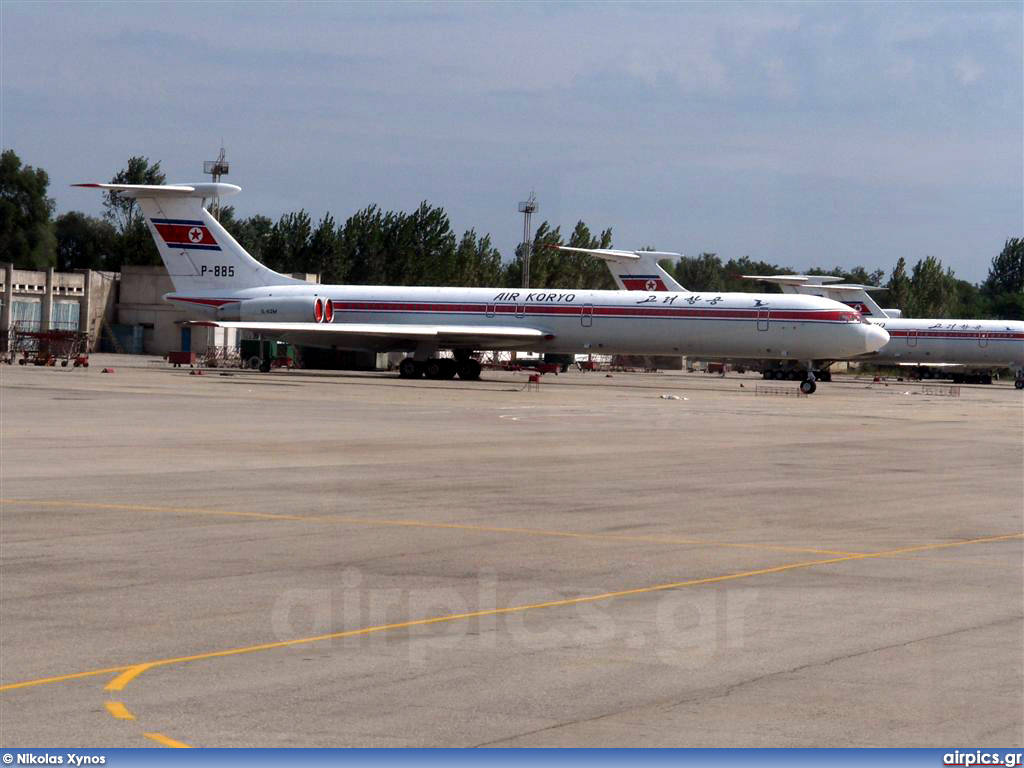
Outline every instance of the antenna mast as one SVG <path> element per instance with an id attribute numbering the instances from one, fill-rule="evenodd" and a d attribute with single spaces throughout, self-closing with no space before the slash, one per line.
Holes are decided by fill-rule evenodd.
<path id="1" fill-rule="evenodd" d="M 524 218 L 522 248 L 523 257 L 522 262 L 522 288 L 529 288 L 530 276 L 530 263 L 532 247 L 531 236 L 531 218 L 533 213 L 539 210 L 539 205 L 536 200 L 534 192 L 532 190 L 527 201 L 523 201 L 518 204 L 518 211 L 523 214 Z"/>
<path id="2" fill-rule="evenodd" d="M 212 161 L 204 161 L 204 173 L 211 175 L 213 183 L 219 183 L 223 175 L 227 175 L 229 171 L 229 165 L 226 159 L 225 149 L 222 142 L 219 154 L 217 159 Z M 215 219 L 219 221 L 220 209 L 219 196 L 212 198 L 211 212 Z"/>

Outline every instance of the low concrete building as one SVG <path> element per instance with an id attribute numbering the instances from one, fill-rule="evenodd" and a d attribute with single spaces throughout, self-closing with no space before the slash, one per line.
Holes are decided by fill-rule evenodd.
<path id="1" fill-rule="evenodd" d="M 12 263 L 1 263 L 0 268 L 0 290 L 2 297 L 0 308 L 0 346 L 4 352 L 9 348 L 11 333 L 15 327 L 33 331 L 71 330 L 89 333 L 91 341 L 90 349 L 95 350 L 103 323 L 113 323 L 119 276 L 115 273 L 86 270 L 59 272 L 52 268 L 45 270 L 30 270 L 16 269 Z"/>

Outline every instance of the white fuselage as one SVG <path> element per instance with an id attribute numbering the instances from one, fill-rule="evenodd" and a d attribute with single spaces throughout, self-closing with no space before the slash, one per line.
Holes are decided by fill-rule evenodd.
<path id="1" fill-rule="evenodd" d="M 890 340 L 876 352 L 869 355 L 870 361 L 879 363 L 954 364 L 974 367 L 993 368 L 1005 367 L 1024 368 L 1024 321 L 884 318 L 870 318 L 871 323 L 886 329 L 890 335 Z"/>
<path id="2" fill-rule="evenodd" d="M 868 321 L 886 329 L 890 335 L 889 342 L 865 359 L 874 363 L 961 366 L 986 369 L 1009 367 L 1020 371 L 1024 366 L 1024 322 L 1012 320 L 954 319 L 929 319 L 892 317 L 872 299 L 866 286 L 835 283 L 840 279 L 829 276 L 777 275 L 756 278 L 780 285 L 785 295 L 816 295 L 841 301 L 861 312 Z"/>
<path id="3" fill-rule="evenodd" d="M 166 299 L 204 310 L 220 320 L 292 322 L 314 323 L 313 307 L 316 299 L 331 300 L 333 324 L 424 324 L 487 327 L 525 327 L 541 329 L 545 336 L 534 340 L 489 344 L 486 348 L 511 348 L 560 353 L 578 352 L 753 357 L 803 360 L 859 356 L 880 348 L 889 337 L 884 330 L 865 322 L 856 311 L 829 299 L 799 295 L 724 293 L 651 293 L 587 290 L 303 285 L 272 286 L 198 295 L 168 294 Z M 294 331 L 283 335 L 299 343 L 353 349 L 414 349 L 416 345 L 388 339 L 354 338 L 325 342 L 324 335 Z"/>

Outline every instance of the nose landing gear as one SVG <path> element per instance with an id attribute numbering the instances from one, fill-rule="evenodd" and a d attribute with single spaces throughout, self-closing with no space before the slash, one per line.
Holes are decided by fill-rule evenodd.
<path id="1" fill-rule="evenodd" d="M 814 370 L 813 361 L 808 361 L 807 366 L 807 371 L 804 378 L 799 387 L 801 392 L 806 395 L 813 394 L 816 390 L 816 382 Z"/>

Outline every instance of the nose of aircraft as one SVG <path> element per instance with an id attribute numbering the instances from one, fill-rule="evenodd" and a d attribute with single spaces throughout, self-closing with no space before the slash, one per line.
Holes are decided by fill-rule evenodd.
<path id="1" fill-rule="evenodd" d="M 861 326 L 863 330 L 863 340 L 866 353 L 875 352 L 887 343 L 890 339 L 890 335 L 885 329 L 875 325 L 865 323 Z"/>

